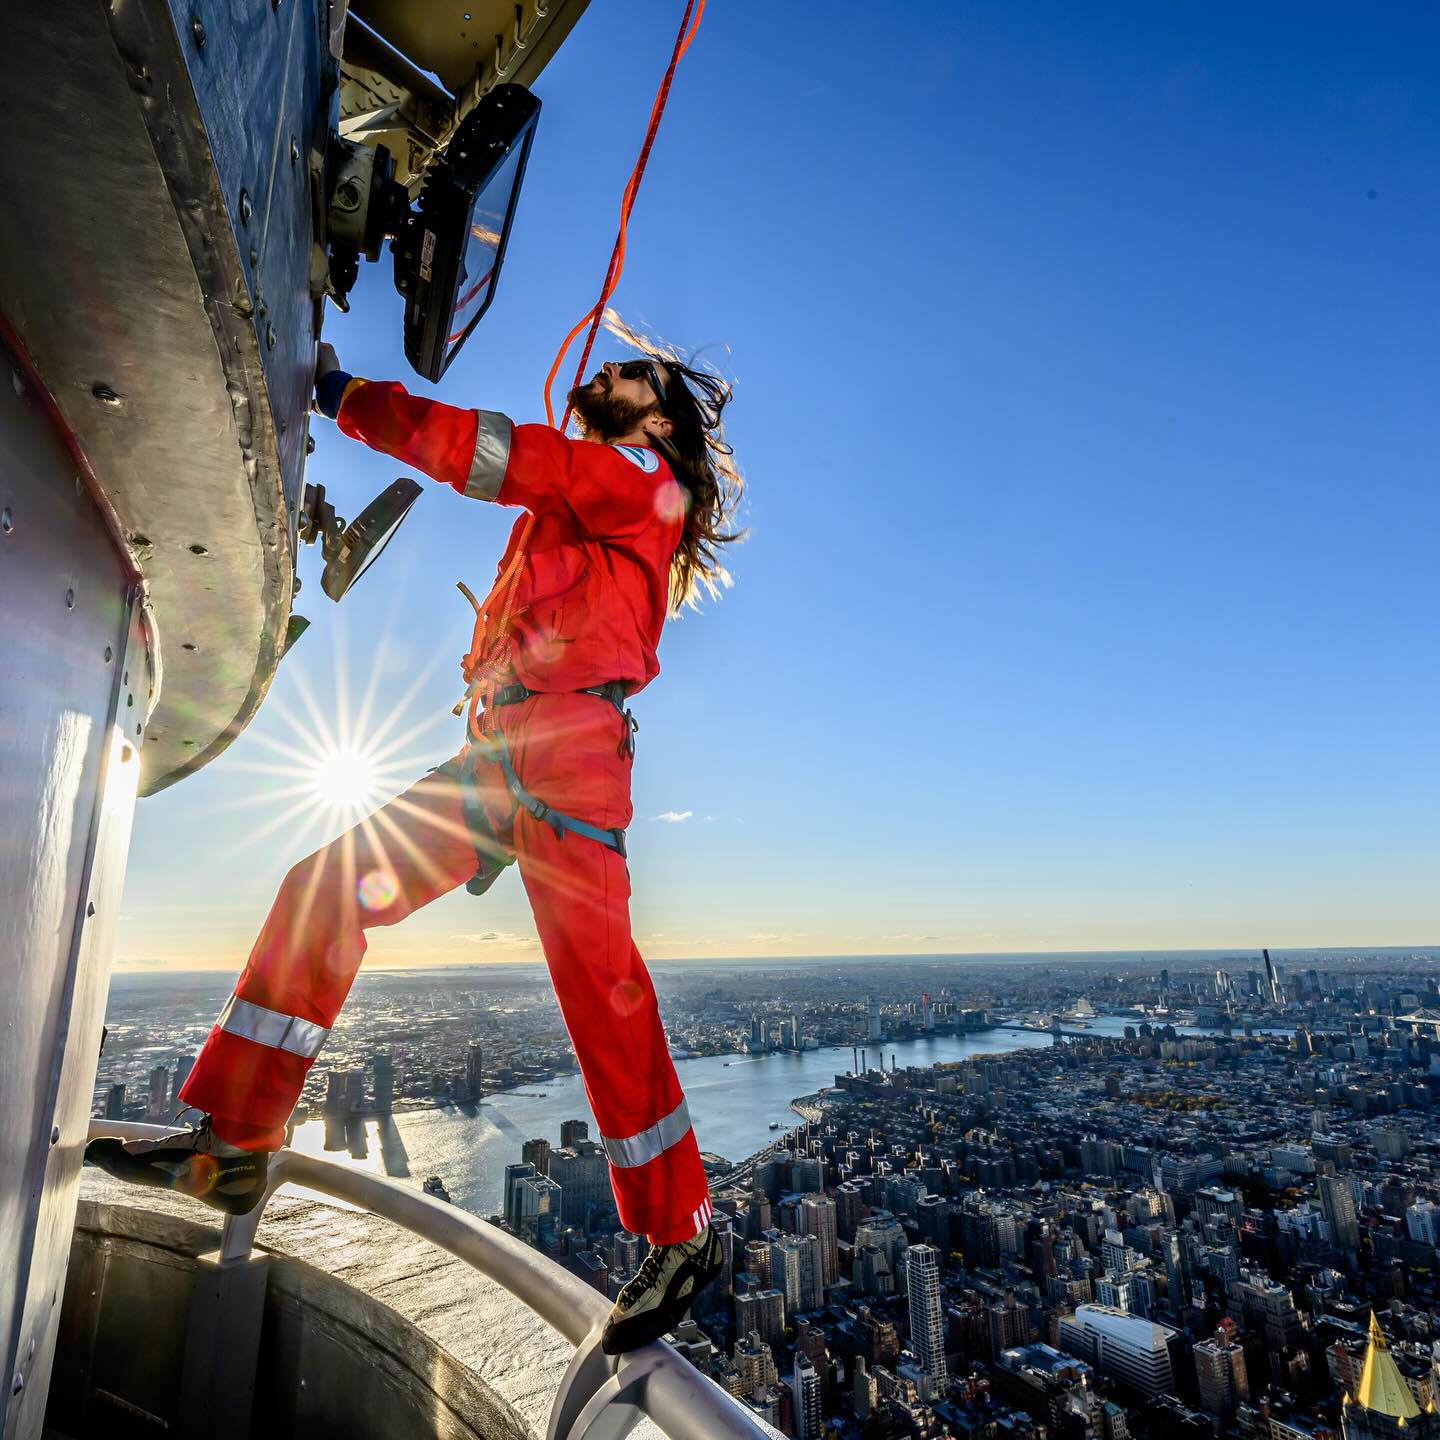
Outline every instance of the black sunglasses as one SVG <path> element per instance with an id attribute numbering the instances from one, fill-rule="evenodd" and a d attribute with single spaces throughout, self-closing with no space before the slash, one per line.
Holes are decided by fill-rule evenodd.
<path id="1" fill-rule="evenodd" d="M 656 364 L 648 359 L 626 361 L 618 366 L 618 376 L 627 379 L 644 379 L 650 384 L 663 408 L 667 398 L 667 387 Z"/>

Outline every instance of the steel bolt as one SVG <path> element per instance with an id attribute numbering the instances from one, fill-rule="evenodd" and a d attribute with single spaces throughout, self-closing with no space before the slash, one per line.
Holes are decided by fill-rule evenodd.
<path id="1" fill-rule="evenodd" d="M 86 911 L 87 917 L 93 917 L 96 912 L 96 908 L 93 901 L 87 903 L 87 907 Z"/>
<path id="2" fill-rule="evenodd" d="M 276 343 L 276 337 L 273 325 L 267 323 L 265 337 L 267 349 L 273 350 Z"/>
<path id="3" fill-rule="evenodd" d="M 67 590 L 66 595 L 66 601 L 67 609 L 73 609 L 75 604 L 75 590 L 72 588 Z"/>
<path id="4" fill-rule="evenodd" d="M 191 15 L 191 31 L 197 48 L 203 49 L 206 42 L 206 34 L 204 26 L 198 16 Z"/>
<path id="5" fill-rule="evenodd" d="M 14 522 L 12 512 L 8 506 L 0 510 L 0 532 L 7 534 L 12 533 L 14 526 Z"/>
<path id="6" fill-rule="evenodd" d="M 58 1144 L 62 1134 L 58 1125 L 52 1128 L 50 1142 L 52 1146 Z"/>
<path id="7" fill-rule="evenodd" d="M 24 1379 L 22 1374 L 18 1372 L 15 1375 L 12 1386 L 12 1395 L 19 1395 L 23 1389 L 24 1385 Z"/>
<path id="8" fill-rule="evenodd" d="M 123 404 L 123 398 L 111 387 L 103 383 L 96 383 L 92 388 L 92 396 L 101 403 L 111 408 L 120 408 Z"/>
<path id="9" fill-rule="evenodd" d="M 298 165 L 301 153 L 296 137 L 292 136 L 290 140 L 290 159 L 292 166 Z"/>
<path id="10" fill-rule="evenodd" d="M 242 187 L 239 198 L 239 212 L 242 223 L 248 225 L 253 213 L 253 205 L 248 191 Z"/>
<path id="11" fill-rule="evenodd" d="M 107 645 L 104 650 L 104 659 L 107 664 L 113 659 L 113 648 Z"/>

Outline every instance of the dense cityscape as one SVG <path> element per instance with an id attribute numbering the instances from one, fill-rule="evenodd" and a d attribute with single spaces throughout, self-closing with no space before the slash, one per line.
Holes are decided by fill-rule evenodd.
<path id="1" fill-rule="evenodd" d="M 676 1055 L 742 1055 L 835 1046 L 832 1084 L 794 1102 L 796 1124 L 749 1158 L 709 1156 L 716 1224 L 730 1262 L 671 1340 L 691 1362 L 789 1436 L 881 1440 L 1008 1436 L 1100 1440 L 1230 1436 L 1261 1440 L 1431 1440 L 1439 1434 L 1436 1248 L 1440 1241 L 1440 1180 L 1431 1117 L 1440 1076 L 1440 968 L 1432 955 L 1380 955 L 1000 963 L 939 959 L 662 968 L 656 979 Z M 474 1102 L 574 1071 L 560 1016 L 536 973 L 471 971 L 367 977 L 310 1080 L 305 1105 L 328 1119 Z M 613 1297 L 638 1265 L 644 1241 L 617 1228 L 603 1151 L 579 1114 L 516 1147 L 494 1219 Z M 118 1118 L 170 1118 L 183 1074 L 208 1026 L 215 981 L 114 997 L 95 1108 Z M 947 1032 L 988 1036 L 996 1052 L 923 1067 L 883 1063 L 893 1042 Z"/>

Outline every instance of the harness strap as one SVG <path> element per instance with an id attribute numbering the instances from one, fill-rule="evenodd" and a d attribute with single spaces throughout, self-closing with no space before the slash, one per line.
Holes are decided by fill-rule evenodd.
<path id="1" fill-rule="evenodd" d="M 549 825 L 560 839 L 568 832 L 596 841 L 626 858 L 625 830 L 620 827 L 605 829 L 560 811 L 546 804 L 526 788 L 515 771 L 503 733 L 497 730 L 480 738 L 476 743 L 487 753 L 487 757 L 499 765 L 509 790 L 519 804 L 537 820 Z"/>
<path id="2" fill-rule="evenodd" d="M 627 682 L 618 680 L 569 692 L 553 692 L 533 691 L 518 681 L 496 689 L 491 695 L 487 709 L 493 709 L 522 702 L 535 696 L 550 693 L 573 693 L 590 695 L 604 700 L 615 708 L 625 725 L 620 748 L 622 753 L 633 759 L 635 752 L 635 736 L 639 728 L 638 721 L 625 705 L 628 687 Z"/>

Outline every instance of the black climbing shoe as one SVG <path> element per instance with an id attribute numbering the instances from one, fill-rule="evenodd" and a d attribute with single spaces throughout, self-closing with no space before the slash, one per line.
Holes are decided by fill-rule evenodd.
<path id="1" fill-rule="evenodd" d="M 208 1115 L 190 1131 L 154 1140 L 123 1141 L 112 1137 L 95 1139 L 86 1146 L 84 1161 L 127 1183 L 173 1190 L 199 1200 L 230 1215 L 243 1215 L 260 1203 L 265 1193 L 270 1152 L 241 1150 L 227 1144 L 212 1134 Z"/>
<path id="2" fill-rule="evenodd" d="M 719 1239 L 708 1223 L 702 1232 L 689 1241 L 666 1245 L 652 1245 L 634 1278 L 623 1287 L 608 1318 L 602 1337 L 602 1350 L 611 1356 L 625 1353 L 655 1341 L 682 1322 L 695 1296 L 721 1272 L 724 1264 L 724 1252 Z"/>

